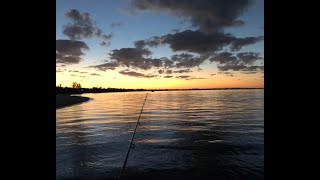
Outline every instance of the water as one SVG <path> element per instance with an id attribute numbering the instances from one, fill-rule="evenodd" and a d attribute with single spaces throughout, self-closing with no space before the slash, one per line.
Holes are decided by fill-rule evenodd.
<path id="1" fill-rule="evenodd" d="M 264 179 L 264 90 L 200 90 L 198 91 L 175 91 L 149 92 L 134 140 L 135 148 L 131 150 L 125 171 L 121 179 Z M 147 92 L 124 92 L 118 93 L 82 94 L 93 99 L 92 101 L 56 110 L 56 173 L 57 179 L 116 179 L 120 173 L 140 110 Z"/>

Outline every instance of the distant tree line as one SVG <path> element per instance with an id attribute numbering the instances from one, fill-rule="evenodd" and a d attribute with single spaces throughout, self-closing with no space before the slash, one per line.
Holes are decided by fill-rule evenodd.
<path id="1" fill-rule="evenodd" d="M 56 86 L 56 94 L 74 94 L 91 93 L 97 93 L 114 92 L 120 92 L 137 91 L 149 91 L 151 90 L 141 89 L 133 89 L 115 88 L 104 88 L 100 87 L 86 88 L 82 88 L 81 84 L 76 82 L 73 82 L 71 87 L 62 87 L 61 84 L 58 86 Z"/>
<path id="2" fill-rule="evenodd" d="M 139 91 L 173 91 L 192 90 L 225 90 L 244 89 L 264 89 L 262 88 L 202 88 L 182 89 L 134 89 L 114 88 L 104 88 L 100 87 L 86 88 L 82 88 L 81 84 L 76 82 L 73 82 L 71 87 L 62 87 L 61 84 L 57 86 L 56 87 L 56 94 L 73 94 L 92 93 L 97 93 L 116 92 L 120 92 Z"/>

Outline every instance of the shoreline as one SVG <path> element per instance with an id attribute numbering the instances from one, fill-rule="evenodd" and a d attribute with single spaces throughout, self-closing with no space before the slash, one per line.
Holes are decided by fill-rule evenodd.
<path id="1" fill-rule="evenodd" d="M 64 95 L 60 94 L 61 95 L 56 95 L 56 109 L 65 107 L 74 105 L 85 102 L 90 100 L 91 99 L 87 97 L 77 96 Z"/>

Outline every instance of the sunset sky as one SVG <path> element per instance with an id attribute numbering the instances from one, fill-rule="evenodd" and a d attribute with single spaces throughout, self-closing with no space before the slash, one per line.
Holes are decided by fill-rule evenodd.
<path id="1" fill-rule="evenodd" d="M 56 0 L 56 85 L 71 86 L 72 82 L 78 82 L 84 87 L 89 88 L 93 87 L 132 88 L 210 88 L 239 87 L 264 87 L 264 11 L 263 0 L 151 0 Z"/>

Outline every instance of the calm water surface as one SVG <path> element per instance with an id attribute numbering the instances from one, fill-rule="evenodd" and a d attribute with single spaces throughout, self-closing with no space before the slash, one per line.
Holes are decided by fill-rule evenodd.
<path id="1" fill-rule="evenodd" d="M 135 148 L 131 150 L 125 171 L 121 179 L 240 179 L 264 179 L 264 90 L 200 90 L 198 91 L 177 91 L 149 92 L 134 140 Z M 118 93 L 82 94 L 93 99 L 88 102 L 56 110 L 56 179 L 116 179 L 120 173 L 140 110 L 147 92 L 123 92 Z"/>

